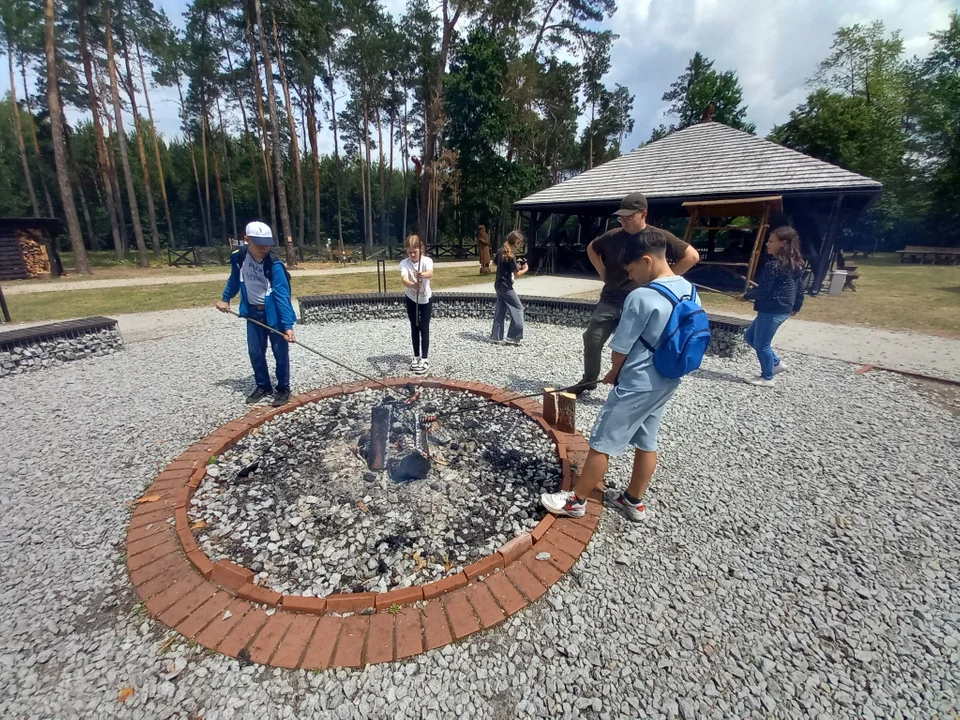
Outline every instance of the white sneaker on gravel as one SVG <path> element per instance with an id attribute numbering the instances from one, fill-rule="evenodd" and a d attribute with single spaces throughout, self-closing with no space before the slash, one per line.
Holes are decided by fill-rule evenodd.
<path id="1" fill-rule="evenodd" d="M 746 380 L 747 384 L 754 385 L 752 386 L 771 388 L 775 386 L 775 382 L 771 379 L 769 380 L 762 377 L 757 377 Z"/>
<path id="2" fill-rule="evenodd" d="M 415 373 L 418 372 L 421 366 L 422 362 L 421 358 L 419 356 L 413 358 L 410 364 L 410 370 Z"/>
<path id="3" fill-rule="evenodd" d="M 774 375 L 777 375 L 781 373 L 785 372 L 790 368 L 782 361 L 774 367 Z"/>
<path id="4" fill-rule="evenodd" d="M 581 518 L 585 513 L 585 501 L 578 503 L 574 502 L 576 498 L 573 492 L 566 491 L 550 494 L 542 494 L 540 499 L 543 507 L 549 512 L 554 515 L 564 517 Z"/>
<path id="5" fill-rule="evenodd" d="M 429 359 L 423 358 L 420 363 L 419 370 L 419 374 L 426 374 L 429 370 Z"/>
<path id="6" fill-rule="evenodd" d="M 627 500 L 622 492 L 616 495 L 614 502 L 615 507 L 628 519 L 635 522 L 641 522 L 649 518 L 652 513 L 646 509 L 645 504 L 641 503 L 635 504 Z"/>

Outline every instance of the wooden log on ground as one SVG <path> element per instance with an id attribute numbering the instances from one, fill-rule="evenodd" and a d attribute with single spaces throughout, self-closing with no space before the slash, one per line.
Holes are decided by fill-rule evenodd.
<path id="1" fill-rule="evenodd" d="M 555 427 L 562 432 L 573 433 L 576 429 L 576 395 L 569 393 L 557 393 L 557 419 Z"/>
<path id="2" fill-rule="evenodd" d="M 386 468 L 387 450 L 391 425 L 391 410 L 389 406 L 380 405 L 373 408 L 370 436 L 367 458 L 369 469 L 374 470 L 382 470 Z"/>
<path id="3" fill-rule="evenodd" d="M 543 411 L 544 419 L 549 423 L 551 427 L 555 427 L 557 422 L 557 397 L 555 388 L 544 388 L 543 403 Z"/>

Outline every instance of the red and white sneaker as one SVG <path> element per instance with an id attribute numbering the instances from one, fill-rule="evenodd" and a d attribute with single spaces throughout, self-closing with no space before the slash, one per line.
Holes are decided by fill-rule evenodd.
<path id="1" fill-rule="evenodd" d="M 614 500 L 615 506 L 630 520 L 636 522 L 642 522 L 648 518 L 649 514 L 644 504 L 640 503 L 635 504 L 627 500 L 622 492 Z"/>
<path id="2" fill-rule="evenodd" d="M 541 494 L 541 504 L 547 511 L 556 516 L 578 518 L 583 517 L 585 513 L 585 501 L 578 502 L 573 492 L 567 491 L 550 494 Z"/>

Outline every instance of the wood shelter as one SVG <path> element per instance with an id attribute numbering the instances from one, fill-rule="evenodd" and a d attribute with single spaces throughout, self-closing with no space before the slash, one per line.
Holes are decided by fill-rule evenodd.
<path id="1" fill-rule="evenodd" d="M 692 202 L 686 202 L 682 205 L 690 214 L 684 238 L 687 243 L 693 243 L 694 233 L 700 231 L 708 233 L 707 257 L 698 263 L 697 268 L 717 267 L 742 280 L 744 293 L 748 290 L 754 278 L 772 215 L 783 211 L 782 196 Z M 713 260 L 717 233 L 727 231 L 747 232 L 755 230 L 753 243 L 744 262 L 737 260 Z M 726 225 L 710 222 L 716 218 L 722 221 L 743 217 L 755 219 L 753 224 Z"/>
<path id="2" fill-rule="evenodd" d="M 52 272 L 56 277 L 62 272 L 59 263 L 59 256 L 56 251 L 54 238 L 65 231 L 63 223 L 55 218 L 0 218 L 0 280 L 10 280 L 27 279 L 46 272 Z"/>
<path id="3" fill-rule="evenodd" d="M 790 223 L 798 232 L 813 273 L 812 293 L 818 291 L 829 269 L 839 231 L 843 223 L 851 224 L 883 192 L 881 183 L 766 140 L 709 120 L 689 127 L 516 202 L 512 209 L 528 214 L 527 233 L 531 266 L 549 271 L 578 270 L 593 272 L 586 258 L 586 245 L 611 226 L 611 217 L 625 195 L 643 191 L 649 203 L 649 220 L 656 226 L 668 226 L 687 215 L 689 203 L 780 198 L 781 210 L 770 209 L 768 224 L 772 227 Z"/>

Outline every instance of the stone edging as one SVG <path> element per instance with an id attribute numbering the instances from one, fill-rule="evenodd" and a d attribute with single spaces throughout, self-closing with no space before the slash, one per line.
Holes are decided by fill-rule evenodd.
<path id="1" fill-rule="evenodd" d="M 318 390 L 294 397 L 282 409 L 259 408 L 221 427 L 185 451 L 155 478 L 132 514 L 126 541 L 128 572 L 149 615 L 206 648 L 264 665 L 312 670 L 333 667 L 354 667 L 406 658 L 452 643 L 505 620 L 542 596 L 572 566 L 592 537 L 602 512 L 602 485 L 587 503 L 587 514 L 581 519 L 546 517 L 530 532 L 519 535 L 491 555 L 465 568 L 461 573 L 425 585 L 379 593 L 336 594 L 321 598 L 285 595 L 253 584 L 254 572 L 229 561 L 211 562 L 198 546 L 189 527 L 187 512 L 192 494 L 206 475 L 206 461 L 226 450 L 252 430 L 280 414 L 310 402 L 382 387 L 378 382 L 364 381 Z M 543 419 L 541 404 L 531 399 L 508 400 L 515 393 L 481 383 L 419 378 L 391 378 L 381 381 L 388 386 L 417 385 L 470 392 L 521 410 L 544 428 L 556 444 L 566 490 L 572 486 L 574 475 L 586 457 L 588 445 L 580 433 L 559 433 Z M 549 560 L 536 560 L 538 553 L 549 553 Z"/>
<path id="2" fill-rule="evenodd" d="M 306 296 L 298 298 L 302 323 L 347 322 L 357 320 L 407 318 L 402 293 L 356 294 Z M 586 327 L 596 305 L 594 301 L 573 299 L 522 296 L 526 321 L 570 327 Z M 496 296 L 492 294 L 437 291 L 433 296 L 433 318 L 445 318 L 492 319 Z M 739 318 L 710 313 L 711 342 L 707 352 L 721 357 L 733 357 L 748 350 L 742 336 L 751 321 Z"/>
<path id="3" fill-rule="evenodd" d="M 122 338 L 115 319 L 98 316 L 76 320 L 46 324 L 0 332 L 0 377 L 36 370 L 90 356 L 100 356 L 112 353 L 122 348 Z"/>

